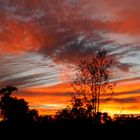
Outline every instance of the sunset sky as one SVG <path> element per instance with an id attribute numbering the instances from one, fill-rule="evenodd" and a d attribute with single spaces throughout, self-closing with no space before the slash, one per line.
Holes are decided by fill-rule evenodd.
<path id="1" fill-rule="evenodd" d="M 115 92 L 112 98 L 108 97 L 105 102 L 102 103 L 101 108 L 102 111 L 107 111 L 111 113 L 140 113 L 140 0 L 0 0 L 0 88 L 9 85 L 17 86 L 19 90 L 14 95 L 19 98 L 23 98 L 29 102 L 30 107 L 38 110 L 40 114 L 52 114 L 56 111 L 66 107 L 69 103 L 71 95 L 74 92 L 70 84 L 74 76 L 74 67 L 78 64 L 81 59 L 91 58 L 100 49 L 106 49 L 110 57 L 113 58 L 113 74 L 112 81 L 116 82 L 117 84 L 114 90 Z"/>

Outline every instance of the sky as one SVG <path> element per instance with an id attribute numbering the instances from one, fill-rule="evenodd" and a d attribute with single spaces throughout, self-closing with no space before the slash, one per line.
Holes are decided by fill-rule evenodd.
<path id="1" fill-rule="evenodd" d="M 74 69 L 81 59 L 87 59 L 93 57 L 99 49 L 106 49 L 113 60 L 113 74 L 112 81 L 116 82 L 116 86 L 112 98 L 108 97 L 101 105 L 101 110 L 114 114 L 119 113 L 140 113 L 140 15 L 140 0 L 59 0 L 0 0 L 0 87 L 3 87 L 7 85 L 17 86 L 19 90 L 13 95 L 19 98 L 23 98 L 29 102 L 30 108 L 37 109 L 40 114 L 53 114 L 57 111 L 60 110 L 70 104 L 71 94 L 74 92 L 71 86 L 71 82 L 74 76 Z"/>

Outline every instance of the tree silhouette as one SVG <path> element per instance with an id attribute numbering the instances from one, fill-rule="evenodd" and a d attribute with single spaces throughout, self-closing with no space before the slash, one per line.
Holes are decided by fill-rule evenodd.
<path id="1" fill-rule="evenodd" d="M 1 94 L 5 96 L 9 96 L 13 93 L 11 92 L 17 91 L 17 88 L 13 86 L 7 86 L 7 87 L 0 89 L 0 94 Z"/>
<path id="2" fill-rule="evenodd" d="M 73 82 L 72 85 L 75 91 L 78 93 L 76 97 L 74 98 L 79 98 L 82 102 L 83 103 L 83 107 L 87 110 L 92 114 L 97 114 L 97 112 L 100 112 L 100 98 L 105 94 L 109 93 L 113 93 L 113 88 L 115 85 L 115 84 L 110 82 L 111 71 L 110 67 L 112 63 L 112 59 L 109 58 L 106 51 L 104 50 L 99 50 L 96 56 L 92 58 L 92 60 L 88 62 L 87 60 L 82 60 L 77 69 L 76 77 Z M 73 100 L 76 101 L 78 100 Z"/>
<path id="3" fill-rule="evenodd" d="M 83 103 L 81 99 L 75 97 L 71 97 L 73 98 L 72 101 L 72 107 L 69 106 L 60 111 L 57 112 L 56 117 L 58 120 L 82 120 L 90 118 L 90 116 L 87 110 L 83 107 Z"/>
<path id="4" fill-rule="evenodd" d="M 3 118 L 3 121 L 5 121 L 9 123 L 10 124 L 19 125 L 23 126 L 24 125 L 29 124 L 35 121 L 36 121 L 36 120 L 38 116 L 38 112 L 35 110 L 30 110 L 27 102 L 23 99 L 18 99 L 15 97 L 13 97 L 11 96 L 13 91 L 17 90 L 17 88 L 16 87 L 8 86 L 5 88 L 3 88 L 0 90 L 1 96 L 2 94 L 0 102 L 1 118 Z"/>

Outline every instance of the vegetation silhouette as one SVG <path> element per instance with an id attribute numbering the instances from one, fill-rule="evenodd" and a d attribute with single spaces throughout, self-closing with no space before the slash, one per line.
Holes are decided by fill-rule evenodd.
<path id="1" fill-rule="evenodd" d="M 112 63 L 112 59 L 109 58 L 106 51 L 104 50 L 99 50 L 96 56 L 94 56 L 90 62 L 83 60 L 81 62 L 78 66 L 77 70 L 76 77 L 73 82 L 72 85 L 77 94 L 72 96 L 71 105 L 59 112 L 57 117 L 62 119 L 65 120 L 88 120 L 92 121 L 92 123 L 100 125 L 101 121 L 102 114 L 100 111 L 100 101 L 101 97 L 105 94 L 113 93 L 113 88 L 115 84 L 110 82 L 110 80 L 111 72 L 110 67 Z M 104 122 L 106 117 L 107 120 L 107 114 L 104 114 Z"/>
<path id="2" fill-rule="evenodd" d="M 14 127 L 25 127 L 33 124 L 30 123 L 34 123 L 37 119 L 38 115 L 38 112 L 35 110 L 30 110 L 27 102 L 23 99 L 18 99 L 15 97 L 13 97 L 11 96 L 13 91 L 17 91 L 17 89 L 16 87 L 8 86 L 6 87 L 1 89 L 0 92 L 1 96 L 0 105 L 1 115 L 0 113 L 2 120 L 3 124 Z"/>
<path id="3" fill-rule="evenodd" d="M 83 138 L 88 139 L 95 138 L 97 137 L 98 139 L 103 136 L 107 136 L 108 139 L 111 133 L 113 135 L 120 140 L 120 135 L 125 137 L 128 136 L 133 136 L 133 138 L 139 136 L 140 122 L 140 115 L 119 115 L 117 114 L 112 117 L 106 112 L 100 112 L 100 101 L 101 91 L 105 93 L 109 92 L 104 90 L 112 91 L 115 84 L 109 83 L 109 68 L 112 62 L 106 58 L 106 51 L 99 51 L 96 57 L 90 62 L 83 61 L 79 66 L 82 73 L 78 75 L 78 78 L 74 84 L 74 88 L 79 92 L 80 96 L 72 96 L 71 103 L 72 104 L 59 111 L 53 116 L 49 115 L 41 116 L 38 114 L 37 110 L 31 109 L 29 107 L 28 102 L 23 99 L 19 99 L 15 97 L 13 97 L 12 92 L 19 90 L 15 87 L 11 86 L 7 86 L 0 89 L 0 114 L 1 118 L 0 125 L 0 137 L 8 138 L 10 135 L 10 138 L 15 138 L 19 139 L 21 136 L 25 139 L 31 135 L 31 139 L 49 137 L 57 139 L 61 138 L 67 139 L 71 139 L 75 138 L 79 139 Z M 97 61 L 99 63 L 102 61 L 103 65 L 97 65 Z M 83 84 L 82 88 L 81 85 L 77 88 L 76 85 L 79 84 Z M 85 91 L 87 84 L 90 89 Z M 87 75 L 88 72 L 88 79 L 85 79 Z M 89 93 L 90 91 L 91 95 L 89 98 Z M 82 81 L 78 79 L 81 77 Z M 84 74 L 86 70 L 86 76 Z M 98 59 L 103 59 L 99 61 Z"/>
<path id="4" fill-rule="evenodd" d="M 90 60 L 92 61 L 82 60 L 81 63 L 78 65 L 77 70 L 76 77 L 73 82 L 72 85 L 74 89 L 77 93 L 78 94 L 73 96 L 75 96 L 74 100 L 75 101 L 77 101 L 75 98 L 79 98 L 79 99 L 82 103 L 83 107 L 88 111 L 88 115 L 90 112 L 93 116 L 99 112 L 100 112 L 100 104 L 101 96 L 103 96 L 106 94 L 108 94 L 113 93 L 113 89 L 115 85 L 115 83 L 110 82 L 111 72 L 112 74 L 111 69 L 112 59 L 110 59 L 108 55 L 106 50 L 99 50 L 97 54 Z"/>

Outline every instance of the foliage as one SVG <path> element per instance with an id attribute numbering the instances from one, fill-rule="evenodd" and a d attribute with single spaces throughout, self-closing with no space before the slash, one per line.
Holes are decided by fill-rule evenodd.
<path id="1" fill-rule="evenodd" d="M 33 122 L 34 120 L 35 122 L 38 116 L 38 112 L 35 110 L 30 110 L 27 102 L 23 99 L 18 99 L 14 97 L 11 96 L 12 92 L 18 89 L 16 87 L 8 86 L 6 88 L 2 88 L 0 91 L 1 97 L 0 104 L 1 116 L 3 119 L 3 121 L 7 121 L 7 122 L 16 124 L 20 123 L 20 126 L 22 122 L 22 125 Z"/>
<path id="2" fill-rule="evenodd" d="M 77 69 L 76 77 L 73 82 L 72 85 L 74 89 L 78 94 L 78 95 L 74 97 L 77 98 L 81 101 L 82 105 L 86 110 L 92 114 L 97 114 L 95 113 L 100 112 L 100 100 L 101 96 L 103 96 L 108 93 L 113 93 L 113 88 L 115 85 L 115 84 L 110 82 L 111 73 L 111 69 L 110 69 L 112 62 L 112 61 L 107 54 L 108 53 L 104 50 L 99 50 L 96 56 L 91 59 L 93 60 L 90 61 L 82 60 Z M 74 99 L 74 101 L 78 101 L 76 100 Z"/>

